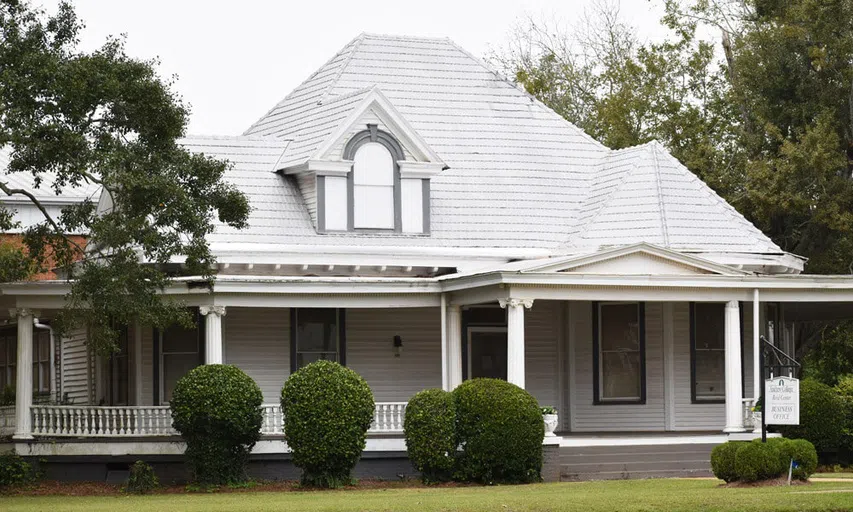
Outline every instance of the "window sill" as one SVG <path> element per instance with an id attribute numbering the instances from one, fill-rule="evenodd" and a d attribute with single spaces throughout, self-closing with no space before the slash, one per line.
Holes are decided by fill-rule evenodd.
<path id="1" fill-rule="evenodd" d="M 646 399 L 640 399 L 636 400 L 632 399 L 633 400 L 595 400 L 592 404 L 596 406 L 603 405 L 605 406 L 610 405 L 646 405 Z"/>
<path id="2" fill-rule="evenodd" d="M 696 405 L 715 404 L 725 404 L 725 399 L 692 399 L 690 403 Z"/>

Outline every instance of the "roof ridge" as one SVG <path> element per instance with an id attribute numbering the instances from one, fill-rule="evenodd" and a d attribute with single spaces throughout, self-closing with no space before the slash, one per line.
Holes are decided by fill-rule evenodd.
<path id="1" fill-rule="evenodd" d="M 374 85 L 358 89 L 339 95 L 330 96 L 331 99 L 327 102 L 323 102 L 323 98 L 318 102 L 317 106 L 325 106 L 332 105 L 337 102 L 341 101 L 363 94 L 371 92 L 373 90 L 380 90 L 379 86 L 374 84 Z M 324 94 L 324 98 L 326 97 Z"/>
<path id="2" fill-rule="evenodd" d="M 669 247 L 668 219 L 666 211 L 666 205 L 664 199 L 661 182 L 660 167 L 657 154 L 660 148 L 657 140 L 653 139 L 649 144 L 649 149 L 652 154 L 654 166 L 656 186 L 658 197 L 659 210 L 664 247 Z"/>
<path id="3" fill-rule="evenodd" d="M 343 73 L 350 63 L 354 55 L 365 38 L 369 36 L 363 32 L 356 37 L 351 44 L 353 45 L 346 58 L 333 78 L 326 89 L 323 93 L 318 101 L 318 104 L 322 104 L 326 98 L 331 92 L 336 85 Z"/>
<path id="4" fill-rule="evenodd" d="M 265 120 L 281 105 L 295 94 L 303 86 L 312 80 L 322 71 L 343 53 L 349 49 L 352 45 L 363 38 L 365 34 L 363 32 L 351 40 L 322 65 L 319 67 L 297 86 L 290 90 L 288 94 L 269 109 L 246 129 L 242 134 L 246 134 L 255 128 L 261 122 Z"/>
<path id="5" fill-rule="evenodd" d="M 367 32 L 362 32 L 359 36 L 364 38 L 379 39 L 403 40 L 416 41 L 447 41 L 451 39 L 447 36 L 443 37 L 431 36 L 420 36 L 400 34 L 377 33 Z"/>
<path id="6" fill-rule="evenodd" d="M 579 127 L 566 119 L 516 83 L 488 65 L 485 61 L 469 52 L 469 51 L 451 39 L 447 38 L 448 43 L 467 56 L 484 69 L 492 74 L 499 80 L 505 83 L 528 97 L 534 105 L 549 114 L 555 116 L 578 132 L 584 138 L 596 145 L 609 150 L 604 144 L 594 138 Z"/>
<path id="7" fill-rule="evenodd" d="M 594 223 L 605 208 L 610 200 L 624 185 L 628 179 L 639 167 L 636 162 L 632 162 L 630 168 L 623 173 L 618 184 L 609 192 L 606 195 L 601 201 L 600 204 L 593 214 L 581 227 L 572 238 L 582 238 L 586 233 L 590 227 Z M 597 166 L 604 166 L 604 160 L 609 155 L 605 155 Z M 583 210 L 583 207 L 578 211 L 579 215 Z"/>
<path id="8" fill-rule="evenodd" d="M 276 137 L 267 135 L 231 135 L 209 134 L 187 134 L 182 137 L 178 138 L 178 140 L 198 139 L 221 140 L 244 140 L 251 141 L 278 142 L 292 141 L 292 139 Z"/>

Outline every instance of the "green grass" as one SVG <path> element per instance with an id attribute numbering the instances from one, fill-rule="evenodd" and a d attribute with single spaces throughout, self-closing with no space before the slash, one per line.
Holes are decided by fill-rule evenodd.
<path id="1" fill-rule="evenodd" d="M 814 479 L 827 478 L 840 478 L 849 479 L 853 480 L 853 473 L 849 472 L 831 472 L 829 473 L 817 473 L 813 474 L 810 478 Z"/>
<path id="2" fill-rule="evenodd" d="M 241 511 L 453 511 L 684 511 L 753 511 L 848 510 L 853 508 L 853 486 L 848 483 L 817 483 L 807 486 L 748 488 L 721 488 L 717 480 L 651 480 L 542 484 L 522 486 L 475 487 L 428 489 L 397 489 L 362 491 L 268 492 L 246 492 L 213 494 L 89 497 L 0 497 L 0 508 L 6 512 L 21 511 L 107 511 L 116 512 L 141 510 L 208 511 L 218 510 Z"/>

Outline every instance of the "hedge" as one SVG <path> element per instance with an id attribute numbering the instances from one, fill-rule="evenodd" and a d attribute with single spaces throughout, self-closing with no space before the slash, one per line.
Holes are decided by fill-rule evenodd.
<path id="1" fill-rule="evenodd" d="M 473 379 L 463 383 L 453 391 L 456 407 L 456 431 L 462 451 L 456 473 L 456 478 L 489 484 L 498 483 L 526 483 L 540 480 L 543 460 L 542 443 L 544 436 L 544 425 L 537 401 L 526 391 L 514 385 L 499 379 Z"/>
<path id="2" fill-rule="evenodd" d="M 750 442 L 732 441 L 716 446 L 711 452 L 711 464 L 714 475 L 728 483 L 736 481 L 751 482 L 786 476 L 792 460 L 797 463 L 792 472 L 792 478 L 806 480 L 817 469 L 817 454 L 812 444 L 805 440 L 798 439 L 770 438 L 766 443 L 756 440 Z"/>
<path id="3" fill-rule="evenodd" d="M 181 434 L 187 444 L 186 454 L 194 482 L 205 485 L 218 485 L 246 481 L 245 467 L 252 448 L 260 437 L 263 395 L 257 384 L 246 374 L 234 365 L 200 365 L 189 372 L 177 382 L 170 404 L 174 426 Z"/>
<path id="4" fill-rule="evenodd" d="M 744 443 L 742 442 L 727 442 L 713 447 L 711 454 L 711 465 L 714 475 L 718 478 L 728 483 L 737 480 L 737 473 L 735 467 L 735 457 L 738 450 Z"/>
<path id="5" fill-rule="evenodd" d="M 294 464 L 302 470 L 302 485 L 333 488 L 352 483 L 351 474 L 365 447 L 367 431 L 373 419 L 375 405 L 372 392 L 364 379 L 355 372 L 332 361 L 317 361 L 306 366 L 292 374 L 284 384 L 281 395 L 281 403 L 284 416 L 285 439 L 292 451 Z"/>
<path id="6" fill-rule="evenodd" d="M 0 453 L 0 487 L 19 485 L 28 483 L 34 480 L 35 475 L 30 464 L 12 450 L 4 453 Z"/>
<path id="7" fill-rule="evenodd" d="M 738 481 L 751 482 L 775 478 L 781 475 L 782 471 L 781 458 L 780 452 L 778 446 L 774 443 L 763 443 L 759 441 L 746 443 L 738 449 L 735 455 L 735 471 Z"/>
<path id="8" fill-rule="evenodd" d="M 432 483 L 446 481 L 452 478 L 458 444 L 456 440 L 456 408 L 453 394 L 441 389 L 428 389 L 415 394 L 409 401 L 405 409 L 404 431 L 408 455 L 413 466 L 420 472 L 425 483 Z"/>
<path id="9" fill-rule="evenodd" d="M 844 429 L 845 419 L 845 405 L 843 400 L 834 389 L 813 379 L 803 379 L 800 384 L 800 424 L 795 426 L 779 426 L 778 429 L 784 437 L 793 439 L 798 438 L 805 439 L 812 443 L 819 454 L 835 453 L 839 448 Z"/>

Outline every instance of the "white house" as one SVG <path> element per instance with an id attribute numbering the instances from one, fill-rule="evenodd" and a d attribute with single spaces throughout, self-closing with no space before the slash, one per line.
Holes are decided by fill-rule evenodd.
<path id="1" fill-rule="evenodd" d="M 3 331 L 8 348 L 0 372 L 17 376 L 16 413 L 8 412 L 6 424 L 18 452 L 34 455 L 164 454 L 183 449 L 173 442 L 167 404 L 176 380 L 195 365 L 222 362 L 239 366 L 258 382 L 268 403 L 259 452 L 284 452 L 278 405 L 281 386 L 291 372 L 312 360 L 333 358 L 363 375 L 375 394 L 377 413 L 368 450 L 402 449 L 399 437 L 406 400 L 422 388 L 452 388 L 469 377 L 502 377 L 529 390 L 542 404 L 558 408 L 563 446 L 607 432 L 622 432 L 626 444 L 641 433 L 654 437 L 680 431 L 721 441 L 725 434 L 751 431 L 744 414 L 759 387 L 756 352 L 760 333 L 791 349 L 783 315 L 800 303 L 843 305 L 853 301 L 853 278 L 803 275 L 805 259 L 783 251 L 655 142 L 617 151 L 603 146 L 450 40 L 361 34 L 239 137 L 188 137 L 187 148 L 234 163 L 226 177 L 248 195 L 253 209 L 248 230 L 219 226 L 209 240 L 219 266 L 212 293 L 195 278 L 179 278 L 168 290 L 197 312 L 198 329 L 157 331 L 145 325 L 129 326 L 121 352 L 106 361 L 88 356 L 85 331 L 62 341 L 56 350 L 58 372 L 48 387 L 70 405 L 31 405 L 34 318 L 45 324 L 62 305 L 67 283 L 51 281 L 3 285 L 0 300 L 16 331 Z M 88 443 L 94 437 L 109 437 L 114 443 Z"/>

